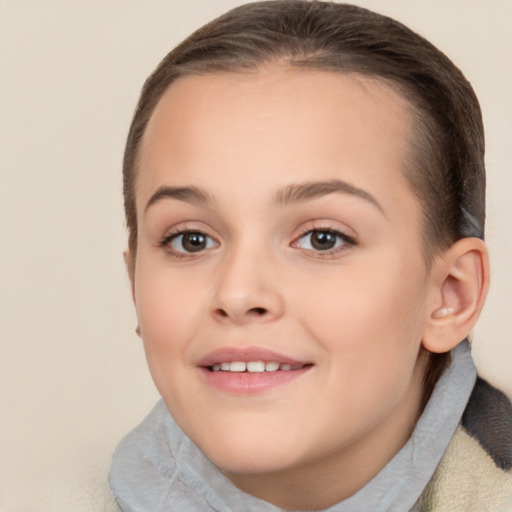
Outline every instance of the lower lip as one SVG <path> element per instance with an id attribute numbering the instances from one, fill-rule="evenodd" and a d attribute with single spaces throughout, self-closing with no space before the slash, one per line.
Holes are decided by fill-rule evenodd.
<path id="1" fill-rule="evenodd" d="M 301 377 L 311 369 L 311 365 L 295 370 L 280 370 L 273 372 L 239 372 L 217 371 L 211 371 L 207 368 L 201 367 L 200 369 L 203 377 L 210 386 L 225 392 L 241 395 L 250 395 L 265 392 L 291 382 Z"/>

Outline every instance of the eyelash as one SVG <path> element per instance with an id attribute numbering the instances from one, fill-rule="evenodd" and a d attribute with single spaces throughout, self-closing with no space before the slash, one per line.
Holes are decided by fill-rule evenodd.
<path id="1" fill-rule="evenodd" d="M 198 235 L 214 241 L 217 246 L 219 244 L 212 237 L 200 230 L 188 229 L 179 230 L 166 234 L 160 241 L 158 245 L 167 250 L 175 259 L 196 257 L 202 255 L 205 249 L 209 249 L 213 247 L 206 247 L 195 252 L 193 251 L 178 251 L 171 246 L 172 242 L 179 238 L 188 235 Z"/>
<path id="2" fill-rule="evenodd" d="M 300 248 L 298 245 L 300 241 L 307 236 L 316 233 L 327 234 L 336 237 L 336 245 L 340 240 L 342 244 L 332 248 L 323 250 L 321 249 L 315 249 L 303 248 L 303 250 L 317 257 L 327 257 L 334 256 L 358 245 L 356 239 L 336 229 L 329 227 L 313 227 L 305 231 L 293 242 L 292 246 Z"/>
<path id="3" fill-rule="evenodd" d="M 342 243 L 329 249 L 302 248 L 302 250 L 308 253 L 313 254 L 317 257 L 328 257 L 336 255 L 358 245 L 356 239 L 336 229 L 329 227 L 314 227 L 306 230 L 290 245 L 300 249 L 299 244 L 300 241 L 307 236 L 316 233 L 331 235 L 336 238 L 335 244 Z M 214 241 L 217 247 L 218 243 L 214 238 L 200 230 L 188 229 L 174 231 L 167 234 L 159 241 L 159 247 L 166 249 L 175 259 L 196 257 L 204 254 L 205 250 L 213 248 L 212 246 L 198 249 L 198 251 L 179 251 L 171 247 L 172 242 L 179 238 L 188 235 L 198 235 L 206 238 L 206 243 L 212 243 L 207 240 Z"/>

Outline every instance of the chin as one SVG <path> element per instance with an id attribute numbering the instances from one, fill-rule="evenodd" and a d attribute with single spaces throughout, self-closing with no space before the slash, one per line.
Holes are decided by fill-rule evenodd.
<path id="1" fill-rule="evenodd" d="M 221 437 L 212 435 L 205 443 L 196 443 L 207 457 L 224 472 L 249 474 L 274 472 L 285 469 L 293 465 L 297 455 L 297 444 L 293 448 L 287 443 L 282 442 L 282 438 L 274 433 L 271 437 L 259 435 L 253 431 L 242 434 L 238 433 Z"/>
<path id="2" fill-rule="evenodd" d="M 211 457 L 206 454 L 211 461 L 225 474 L 243 474 L 247 475 L 252 474 L 267 474 L 282 471 L 288 469 L 293 466 L 293 461 L 289 460 L 274 453 L 268 452 L 264 453 L 260 452 L 244 453 L 240 453 L 222 454 L 220 457 L 215 454 Z"/>

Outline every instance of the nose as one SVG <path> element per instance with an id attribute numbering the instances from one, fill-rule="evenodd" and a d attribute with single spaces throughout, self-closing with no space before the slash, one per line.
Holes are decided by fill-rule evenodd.
<path id="1" fill-rule="evenodd" d="M 277 264 L 257 251 L 239 248 L 223 261 L 221 268 L 217 269 L 215 292 L 211 302 L 211 312 L 215 319 L 223 323 L 244 324 L 255 322 L 268 322 L 276 320 L 284 314 L 284 302 L 282 292 L 279 286 L 279 280 L 275 278 Z"/>

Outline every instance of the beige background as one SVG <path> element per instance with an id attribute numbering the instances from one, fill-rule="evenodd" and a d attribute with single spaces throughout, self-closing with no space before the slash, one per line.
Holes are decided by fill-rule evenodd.
<path id="1" fill-rule="evenodd" d="M 165 53 L 194 28 L 230 7 L 243 3 L 235 0 L 0 0 L 0 452 L 0 512 L 98 512 L 90 493 L 104 478 L 110 455 L 120 437 L 145 415 L 157 397 L 145 365 L 142 347 L 134 333 L 135 321 L 121 255 L 125 245 L 120 170 L 124 139 L 141 84 Z M 510 338 L 512 307 L 512 274 L 509 261 L 512 254 L 512 142 L 512 2 L 508 0 L 363 0 L 355 2 L 394 16 L 432 40 L 459 65 L 474 85 L 483 107 L 488 139 L 488 241 L 492 255 L 493 279 L 489 300 L 475 335 L 474 353 L 483 374 L 512 393 L 512 345 Z"/>

